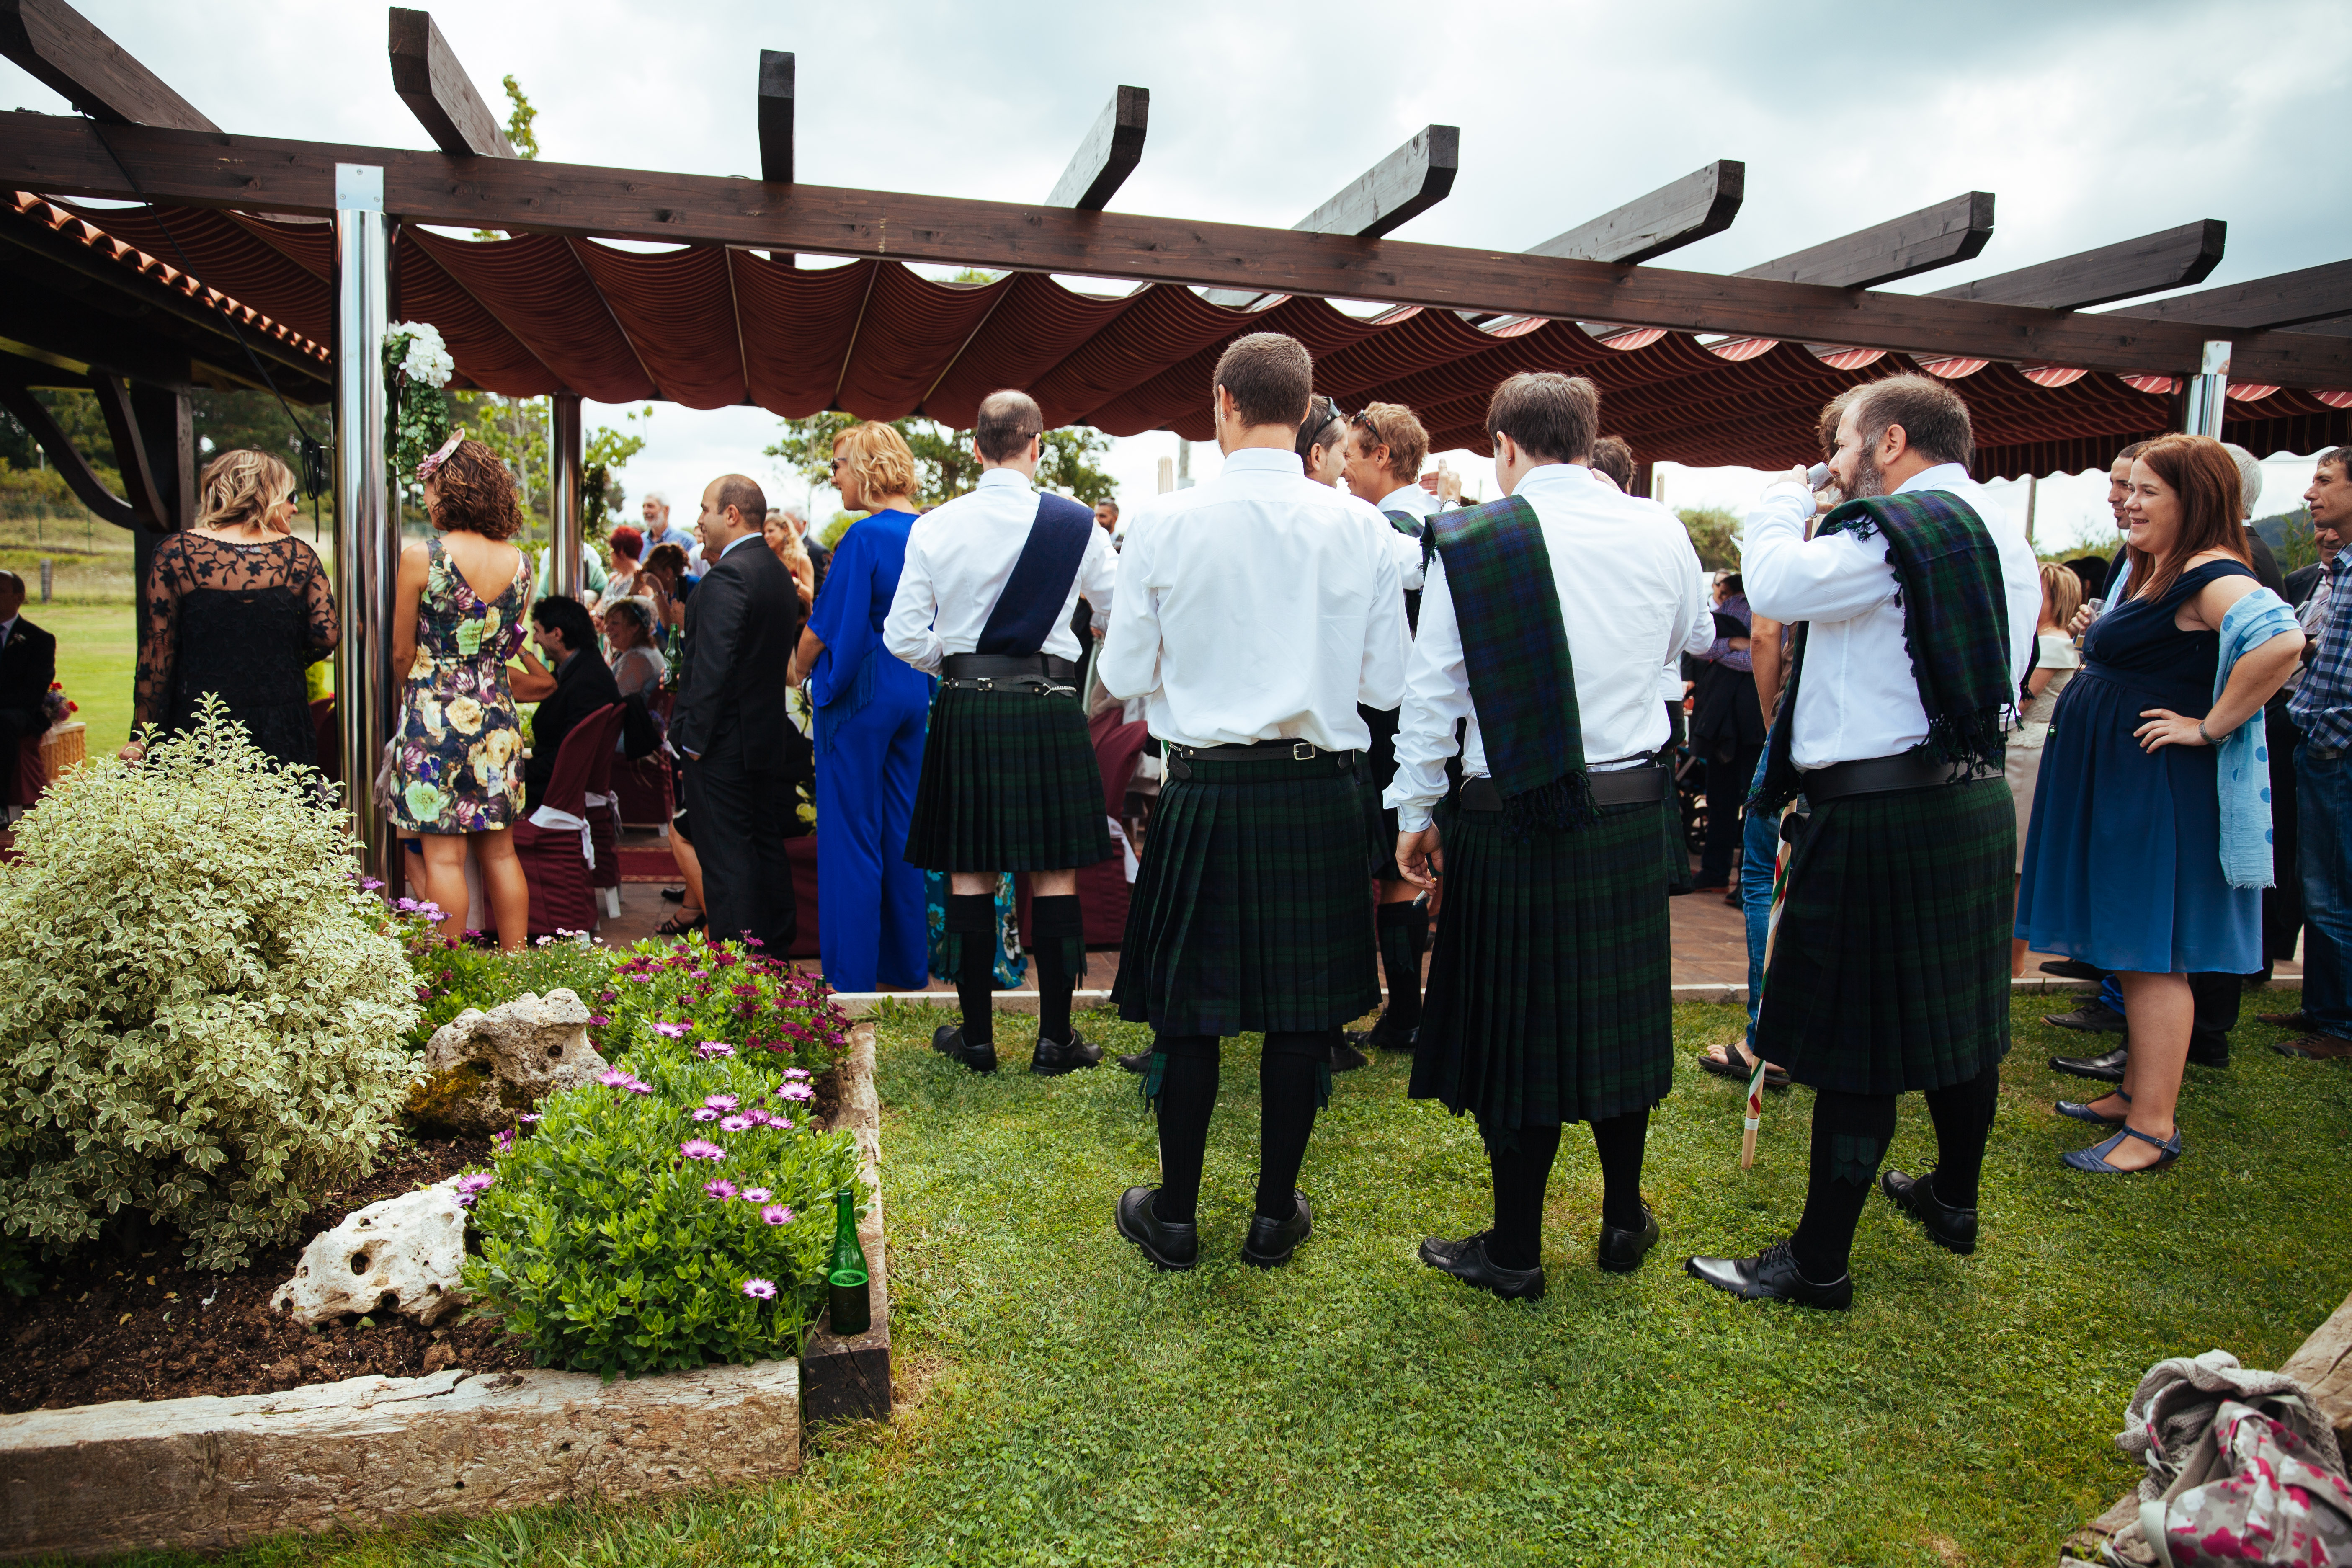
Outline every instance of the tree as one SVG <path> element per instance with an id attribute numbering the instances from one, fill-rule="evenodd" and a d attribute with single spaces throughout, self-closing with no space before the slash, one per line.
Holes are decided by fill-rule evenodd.
<path id="1" fill-rule="evenodd" d="M 1738 570 L 1739 559 L 1738 542 L 1740 528 L 1739 520 L 1725 508 L 1683 509 L 1677 514 L 1685 526 L 1701 563 L 1706 570 Z"/>
<path id="2" fill-rule="evenodd" d="M 981 469 L 970 430 L 949 430 L 932 421 L 910 417 L 889 422 L 907 442 L 917 466 L 917 503 L 931 506 L 968 492 L 977 482 Z M 1092 459 L 1108 449 L 1109 439 L 1087 428 L 1072 427 L 1046 432 L 1037 480 L 1042 488 L 1068 494 L 1089 505 L 1112 494 L 1116 484 Z M 782 459 L 813 486 L 830 485 L 833 446 L 839 434 L 860 421 L 846 413 L 829 410 L 803 419 L 784 419 L 781 438 L 762 450 L 764 455 Z"/>
<path id="3" fill-rule="evenodd" d="M 583 533 L 599 541 L 605 536 L 611 515 L 619 511 L 625 502 L 625 492 L 617 481 L 617 472 L 647 444 L 646 436 L 601 425 L 586 437 L 583 463 Z M 624 420 L 632 425 L 640 419 L 650 420 L 651 406 L 626 414 Z"/>
<path id="4" fill-rule="evenodd" d="M 538 110 L 530 103 L 515 75 L 508 74 L 502 79 L 502 87 L 510 102 L 511 110 L 506 128 L 507 138 L 518 157 L 528 160 L 537 159 L 541 148 L 533 128 Z"/>

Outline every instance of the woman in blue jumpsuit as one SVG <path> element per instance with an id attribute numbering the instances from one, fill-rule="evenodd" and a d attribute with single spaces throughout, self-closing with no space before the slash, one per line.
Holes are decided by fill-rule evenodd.
<path id="1" fill-rule="evenodd" d="M 929 983 L 924 873 L 903 858 L 923 753 L 931 679 L 882 649 L 880 631 L 899 582 L 909 530 L 917 518 L 910 497 L 917 480 L 911 453 L 892 426 L 869 421 L 836 437 L 833 474 L 845 507 L 870 512 L 841 537 L 801 641 L 799 656 L 814 712 L 820 958 L 826 980 L 838 992 L 866 992 L 882 985 L 919 990 Z"/>

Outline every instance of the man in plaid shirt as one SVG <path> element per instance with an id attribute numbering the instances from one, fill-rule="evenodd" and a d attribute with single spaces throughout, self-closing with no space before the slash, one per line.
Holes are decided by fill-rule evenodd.
<path id="1" fill-rule="evenodd" d="M 2305 904 L 2303 1007 L 2297 1014 L 2263 1016 L 2263 1022 L 2309 1032 L 2275 1048 L 2290 1056 L 2319 1059 L 2352 1057 L 2352 552 L 2340 551 L 2326 566 L 2319 590 L 2330 595 L 2306 672 L 2288 708 L 2289 717 L 2305 738 L 2295 756 L 2300 865 Z M 2314 481 L 2304 498 L 2315 528 L 2342 531 L 2352 523 L 2352 445 L 2333 449 L 2318 458 Z"/>

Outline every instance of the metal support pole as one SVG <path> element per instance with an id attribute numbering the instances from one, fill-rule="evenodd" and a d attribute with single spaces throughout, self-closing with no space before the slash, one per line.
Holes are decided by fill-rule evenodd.
<path id="1" fill-rule="evenodd" d="M 583 592 L 583 436 L 582 401 L 578 395 L 558 393 L 551 397 L 551 464 L 552 471 L 551 568 L 546 576 L 550 594 L 578 598 Z"/>
<path id="2" fill-rule="evenodd" d="M 2184 413 L 2184 429 L 2187 434 L 2206 436 L 2217 440 L 2221 437 L 2232 345 L 2227 341 L 2209 341 L 2204 343 L 2200 374 L 2189 383 Z"/>
<path id="3" fill-rule="evenodd" d="M 339 164 L 336 171 L 338 252 L 334 479 L 336 521 L 333 574 L 342 633 L 335 656 L 335 680 L 345 800 L 365 873 L 389 880 L 392 853 L 386 825 L 371 789 L 385 739 L 394 691 L 390 646 L 398 542 L 390 516 L 384 440 L 386 395 L 381 366 L 381 342 L 388 323 L 390 226 L 383 210 L 383 179 L 381 166 Z"/>

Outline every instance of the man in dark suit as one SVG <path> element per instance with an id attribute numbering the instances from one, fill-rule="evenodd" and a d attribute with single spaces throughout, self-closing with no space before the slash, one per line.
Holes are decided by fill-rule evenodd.
<path id="1" fill-rule="evenodd" d="M 25 738 L 39 736 L 48 726 L 43 701 L 55 678 L 56 640 L 53 635 L 20 616 L 26 591 L 23 580 L 12 572 L 0 570 L 0 744 L 7 748 L 0 766 L 15 767 L 16 748 Z"/>
<path id="2" fill-rule="evenodd" d="M 526 812 L 536 810 L 551 780 L 563 740 L 579 721 L 604 707 L 622 701 L 615 680 L 598 647 L 593 623 L 583 605 L 574 597 L 551 595 L 538 599 L 530 612 L 534 638 L 548 660 L 542 668 L 535 659 L 526 663 L 530 678 L 516 677 L 511 685 L 517 700 L 539 702 L 532 722 L 532 748 L 522 773 Z"/>
<path id="3" fill-rule="evenodd" d="M 727 475 L 705 488 L 698 522 L 708 570 L 686 606 L 684 667 L 669 735 L 686 761 L 686 794 L 703 877 L 709 932 L 714 940 L 748 934 L 763 942 L 770 956 L 783 958 L 797 928 L 786 837 L 793 815 L 786 673 L 803 618 L 793 580 L 761 538 L 767 508 L 759 484 L 742 475 Z"/>

